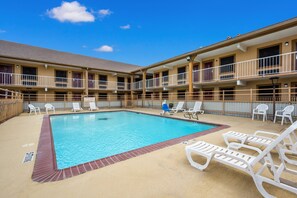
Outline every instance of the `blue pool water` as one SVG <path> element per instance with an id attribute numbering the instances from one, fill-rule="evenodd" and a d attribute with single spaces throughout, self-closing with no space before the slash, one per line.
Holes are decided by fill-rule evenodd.
<path id="1" fill-rule="evenodd" d="M 104 112 L 84 114 L 59 115 L 50 117 L 53 136 L 58 169 L 62 169 L 99 159 L 121 153 L 157 143 L 176 138 L 214 128 L 217 126 L 212 125 L 190 122 L 174 119 L 131 112 L 120 111 L 118 112 Z"/>

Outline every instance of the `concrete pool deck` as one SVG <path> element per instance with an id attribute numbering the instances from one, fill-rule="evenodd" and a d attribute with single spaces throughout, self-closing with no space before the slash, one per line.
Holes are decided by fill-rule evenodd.
<path id="1" fill-rule="evenodd" d="M 262 197 L 257 190 L 251 177 L 244 173 L 214 162 L 212 162 L 206 170 L 202 172 L 192 167 L 187 161 L 184 149 L 185 145 L 181 143 L 142 155 L 99 169 L 87 172 L 81 175 L 66 179 L 61 181 L 48 183 L 41 183 L 33 182 L 31 178 L 35 159 L 31 162 L 23 164 L 22 161 L 26 152 L 33 151 L 36 153 L 38 144 L 43 115 L 34 115 L 30 116 L 26 112 L 1 124 L 0 125 L 0 150 L 1 154 L 0 175 L 0 197 L 116 197 L 219 197 Z M 230 130 L 241 131 L 248 133 L 252 133 L 256 130 L 276 131 L 280 132 L 289 125 L 273 124 L 271 121 L 263 122 L 259 120 L 253 121 L 249 118 L 243 118 L 205 114 L 199 117 L 201 121 L 210 122 L 229 125 L 229 128 L 203 136 L 195 138 L 195 140 L 202 140 L 219 145 L 225 146 L 221 135 L 225 132 Z M 296 195 L 269 185 L 267 188 L 269 192 L 278 197 L 296 197 Z M 159 114 L 161 110 L 143 109 L 131 109 L 145 112 Z M 182 113 L 178 113 L 175 117 L 182 117 Z"/>

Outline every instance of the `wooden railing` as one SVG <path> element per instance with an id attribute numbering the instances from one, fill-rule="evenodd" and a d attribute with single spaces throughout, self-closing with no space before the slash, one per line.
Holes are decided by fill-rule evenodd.
<path id="1" fill-rule="evenodd" d="M 9 90 L 0 88 L 0 123 L 1 123 L 13 117 L 18 115 L 23 112 L 23 98 L 22 94 L 18 92 L 10 91 Z"/>

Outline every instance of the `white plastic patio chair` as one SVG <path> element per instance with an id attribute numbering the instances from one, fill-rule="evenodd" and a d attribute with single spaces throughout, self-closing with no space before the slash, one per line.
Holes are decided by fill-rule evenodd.
<path id="1" fill-rule="evenodd" d="M 259 104 L 254 110 L 253 108 L 252 120 L 254 120 L 254 116 L 257 115 L 263 115 L 263 123 L 266 119 L 267 121 L 267 112 L 269 107 L 267 106 L 269 105 L 263 104 Z"/>
<path id="2" fill-rule="evenodd" d="M 294 106 L 292 105 L 288 105 L 290 106 L 286 106 L 283 110 L 279 110 L 275 111 L 274 124 L 276 121 L 277 117 L 281 117 L 282 118 L 281 123 L 282 126 L 284 124 L 282 123 L 286 120 L 284 119 L 287 118 L 290 120 L 291 124 L 293 123 L 292 116 L 293 110 L 294 112 Z"/>
<path id="3" fill-rule="evenodd" d="M 36 116 L 37 112 L 40 114 L 40 108 L 38 107 L 33 106 L 35 105 L 29 104 L 28 103 L 28 107 L 30 111 L 30 115 L 29 113 L 30 116 L 32 112 L 34 112 Z"/>
<path id="4" fill-rule="evenodd" d="M 98 110 L 98 107 L 97 107 L 95 102 L 90 102 L 89 104 L 90 108 L 89 109 L 90 111 L 97 110 Z"/>
<path id="5" fill-rule="evenodd" d="M 178 102 L 177 106 L 172 108 L 171 110 L 173 113 L 177 113 L 179 111 L 184 111 L 183 107 L 184 105 L 184 101 L 179 101 L 181 102 Z"/>
<path id="6" fill-rule="evenodd" d="M 49 111 L 53 111 L 55 114 L 55 108 L 52 104 L 48 103 L 46 104 L 45 105 L 46 114 L 48 114 Z"/>
<path id="7" fill-rule="evenodd" d="M 73 107 L 72 111 L 74 112 L 84 110 L 79 106 L 81 105 L 77 102 L 75 102 L 74 104 L 73 102 Z"/>
<path id="8" fill-rule="evenodd" d="M 286 148 L 283 148 L 281 142 L 297 129 L 297 120 L 278 137 L 262 151 L 258 148 L 247 145 L 240 145 L 244 148 L 252 150 L 258 152 L 257 156 L 254 156 L 234 150 L 238 147 L 237 143 L 230 143 L 229 148 L 225 148 L 204 142 L 205 141 L 199 141 L 185 148 L 187 158 L 192 166 L 202 171 L 207 168 L 211 160 L 215 160 L 219 163 L 226 165 L 245 172 L 250 175 L 253 179 L 256 186 L 261 195 L 265 197 L 274 197 L 266 191 L 263 186 L 263 183 L 267 183 L 272 185 L 289 191 L 297 195 L 297 188 L 290 183 L 283 180 L 281 178 L 282 173 L 285 172 L 288 174 L 292 174 L 297 175 L 297 171 L 289 168 L 287 165 L 289 164 L 293 165 L 297 165 L 297 161 L 293 159 L 288 159 L 286 156 L 287 152 Z M 193 153 L 206 158 L 207 159 L 205 164 L 201 164 L 196 162 L 192 159 L 192 153 Z M 282 162 L 275 164 L 270 152 L 273 150 L 277 150 L 279 157 Z M 271 172 L 272 177 L 263 174 L 266 169 Z"/>
<path id="9" fill-rule="evenodd" d="M 201 110 L 202 102 L 200 101 L 196 101 L 194 105 L 194 107 L 184 111 L 184 117 L 189 118 L 193 117 L 193 119 L 196 114 L 197 118 L 198 120 L 198 115 L 199 113 L 202 114 L 204 113 L 204 110 Z"/>

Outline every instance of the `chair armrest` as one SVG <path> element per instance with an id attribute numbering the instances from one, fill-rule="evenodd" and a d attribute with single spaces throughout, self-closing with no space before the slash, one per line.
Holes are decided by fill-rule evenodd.
<path id="1" fill-rule="evenodd" d="M 268 135 L 272 135 L 277 137 L 281 136 L 280 135 L 274 132 L 270 132 L 258 130 L 259 131 L 257 131 L 253 134 L 255 135 L 262 136 L 258 134 Z"/>
<path id="2" fill-rule="evenodd" d="M 229 148 L 235 148 L 242 147 L 248 149 L 253 150 L 259 153 L 259 154 L 263 152 L 259 149 L 259 148 L 244 144 L 236 143 L 237 142 L 233 142 L 229 144 L 228 147 Z"/>

